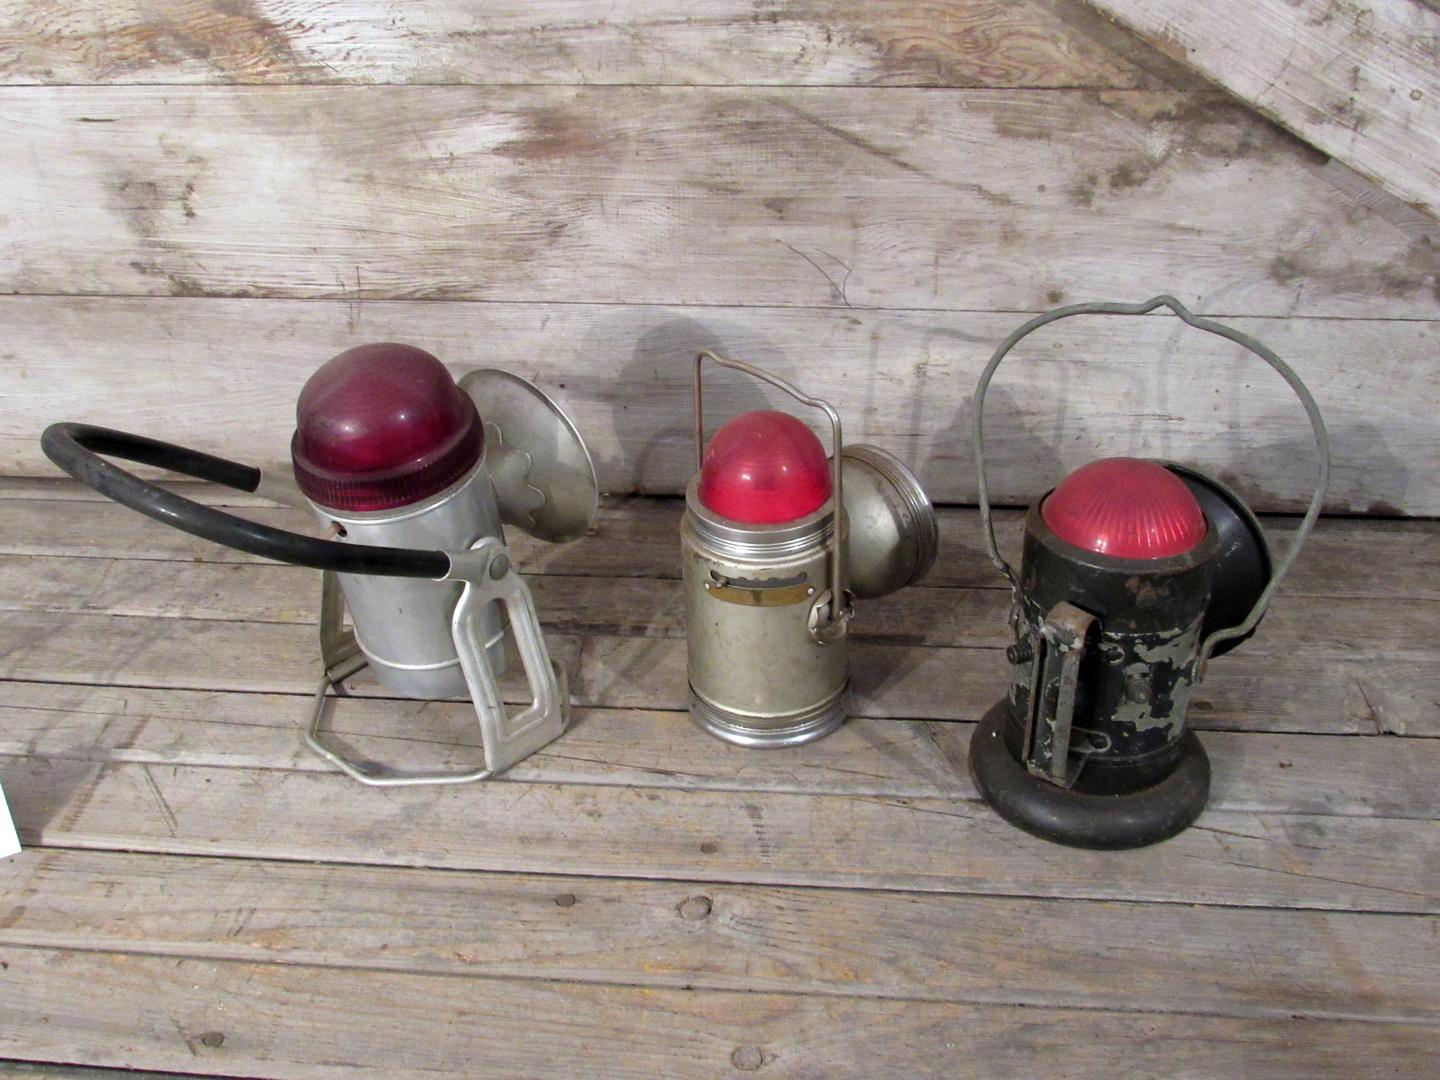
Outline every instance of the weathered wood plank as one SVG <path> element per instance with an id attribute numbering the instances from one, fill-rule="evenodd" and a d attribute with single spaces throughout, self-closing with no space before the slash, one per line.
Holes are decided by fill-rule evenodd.
<path id="1" fill-rule="evenodd" d="M 572 1076 L 576 1060 L 596 1063 L 610 1078 L 711 1077 L 762 1068 L 767 1077 L 941 1076 L 971 1080 L 1065 1069 L 1072 1076 L 1109 1076 L 1133 1072 L 1193 1080 L 1233 1074 L 1264 1080 L 1301 1074 L 1321 1080 L 1425 1074 L 1440 1041 L 1434 1028 L 1422 1025 L 1133 1014 L 1081 1009 L 1049 1012 L 1040 1025 L 1031 1009 L 745 993 L 697 992 L 171 959 L 9 947 L 4 952 L 11 983 L 21 990 L 0 1038 L 0 1051 L 128 1067 L 279 1073 L 304 1080 L 376 1075 L 390 1078 Z"/>
<path id="2" fill-rule="evenodd" d="M 577 708 L 566 736 L 506 772 L 507 780 L 696 789 L 976 799 L 965 760 L 973 725 L 853 718 L 842 729 L 800 753 L 760 754 L 714 742 L 677 711 Z M 82 761 L 229 766 L 327 772 L 333 767 L 303 746 L 298 731 L 309 701 L 299 696 L 9 682 L 0 687 L 0 753 Z M 1440 793 L 1432 780 L 1440 766 L 1440 741 L 1384 738 L 1318 738 L 1307 735 L 1207 731 L 1204 739 L 1212 764 L 1211 809 L 1427 819 L 1440 818 Z M 463 702 L 412 703 L 360 698 L 347 701 L 331 713 L 331 729 L 360 757 L 414 769 L 455 768 L 482 760 L 471 707 Z"/>
<path id="3" fill-rule="evenodd" d="M 764 84 L 953 86 L 1156 87 L 1191 81 L 1185 70 L 1076 4 L 1029 0 L 996 5 L 979 0 L 818 0 L 802 5 L 752 4 L 743 0 L 610 0 L 604 4 L 574 0 L 505 0 L 477 6 L 456 0 L 304 4 L 265 0 L 239 6 L 208 0 L 173 0 L 50 7 L 9 0 L 0 6 L 0 82 L 53 84 L 192 83 Z"/>
<path id="4" fill-rule="evenodd" d="M 420 342 L 457 368 L 502 364 L 536 380 L 571 412 L 592 447 L 604 490 L 681 493 L 692 472 L 690 358 L 706 344 L 765 365 L 836 403 L 851 441 L 875 442 L 907 460 L 936 502 L 975 501 L 969 395 L 992 350 L 1024 315 L 554 305 L 13 297 L 0 300 L 8 341 L 0 365 L 8 380 L 8 407 L 0 417 L 0 465 L 6 472 L 57 475 L 39 450 L 38 433 L 56 419 L 84 420 L 151 433 L 263 466 L 288 462 L 296 398 L 306 378 L 325 359 L 362 339 Z M 1197 462 L 1233 483 L 1257 510 L 1302 508 L 1315 478 L 1305 422 L 1285 385 L 1239 347 L 1158 317 L 1069 319 L 1021 343 L 991 391 L 986 426 L 993 498 L 1024 506 L 1077 466 L 1110 453 Z M 1440 483 L 1414 463 L 1440 457 L 1440 435 L 1431 420 L 1440 402 L 1429 367 L 1440 349 L 1440 321 L 1238 319 L 1233 324 L 1259 337 L 1299 369 L 1325 410 L 1334 446 L 1330 509 L 1385 514 L 1440 514 Z M 708 382 L 711 417 L 786 403 L 751 380 L 717 376 Z M 1140 299 L 1132 281 L 1111 294 Z M 157 397 L 152 387 L 162 377 L 172 390 Z"/>
<path id="5" fill-rule="evenodd" d="M 1425 735 L 1440 734 L 1440 675 L 1429 660 L 1370 658 L 1358 660 L 1302 653 L 1265 657 L 1242 650 L 1215 663 L 1191 700 L 1196 725 L 1249 730 Z M 938 649 L 857 642 L 851 653 L 853 715 L 976 720 L 1003 694 L 1006 668 L 997 653 L 978 649 Z M 624 707 L 684 709 L 686 649 L 676 640 L 595 636 L 583 639 L 582 666 L 575 690 L 586 702 Z"/>
<path id="6" fill-rule="evenodd" d="M 295 693 L 310 693 L 319 674 L 314 630 L 298 625 L 94 615 L 17 612 L 0 623 L 0 678 L 69 683 Z M 1251 730 L 1426 735 L 1440 733 L 1440 674 L 1428 659 L 1349 658 L 1306 654 L 1264 656 L 1241 651 L 1215 664 L 1191 702 L 1197 726 Z M 976 721 L 1004 692 L 1005 668 L 996 650 L 923 648 L 857 641 L 852 650 L 852 715 Z M 572 699 L 581 706 L 677 710 L 687 708 L 684 641 L 674 639 L 549 634 L 551 652 L 570 667 Z M 364 672 L 346 682 L 352 693 L 375 697 L 381 690 Z M 506 675 L 511 701 L 521 700 L 522 689 Z"/>
<path id="7" fill-rule="evenodd" d="M 0 477 L 0 502 L 5 505 L 5 529 L 0 534 L 0 553 L 123 559 L 179 560 L 211 564 L 268 562 L 260 558 L 163 527 L 107 500 L 82 485 L 30 478 Z M 1285 597 L 1334 597 L 1440 600 L 1440 521 L 1421 520 L 1352 519 L 1329 517 L 1320 520 L 1300 559 L 1287 576 L 1283 592 Z M 677 534 L 682 504 L 676 499 L 605 498 L 593 533 L 580 543 L 559 546 L 536 541 L 511 528 L 506 541 L 527 574 L 675 579 L 680 575 Z M 940 559 L 918 588 L 1005 588 L 1004 582 L 984 553 L 977 512 L 971 508 L 939 507 Z M 244 515 L 269 524 L 313 533 L 315 523 L 297 512 L 265 505 L 236 492 Z M 1002 551 L 1013 561 L 1018 559 L 1022 512 L 1000 509 L 994 516 Z M 1262 522 L 1275 552 L 1283 550 L 1293 536 L 1296 519 L 1271 515 Z M 226 490 L 198 483 L 169 486 L 198 501 L 231 506 Z"/>
<path id="8" fill-rule="evenodd" d="M 1339 159 L 1404 200 L 1440 217 L 1440 12 L 1422 0 L 1369 0 L 1363 5 L 1333 0 L 1225 0 L 1200 7 L 1180 0 L 1088 0 L 1094 6 L 1179 61 L 1184 62 L 1323 151 Z"/>
<path id="9" fill-rule="evenodd" d="M 9 914 L 0 921 L 0 948 L 17 945 L 396 971 L 730 990 L 1242 1016 L 1351 1018 L 1436 1023 L 1440 1014 L 1433 992 L 1440 979 L 1431 917 L 927 895 L 426 871 L 35 849 L 4 869 Z M 1015 948 L 1015 927 L 1025 927 L 1025 948 Z"/>
<path id="10" fill-rule="evenodd" d="M 1214 313 L 1436 317 L 1434 239 L 1337 190 L 1291 137 L 1223 97 L 1147 91 L 716 89 L 427 87 L 7 88 L 0 96 L 0 138 L 17 148 L 7 180 L 0 288 L 21 293 L 468 299 L 1037 310 L 1061 297 L 1131 297 L 1141 281 Z M 619 351 L 595 325 L 585 338 L 591 351 Z M 1255 191 L 1286 191 L 1283 201 L 1254 198 Z"/>
<path id="11" fill-rule="evenodd" d="M 1440 914 L 1440 865 L 1432 856 L 1436 832 L 1434 821 L 1208 811 L 1195 826 L 1171 841 L 1134 853 L 1081 852 L 1029 837 L 976 804 L 955 800 L 496 782 L 438 789 L 370 789 L 340 774 L 117 763 L 102 765 L 31 757 L 0 759 L 0 774 L 22 841 L 30 845 L 456 869 L 1071 898 Z"/>
<path id="12" fill-rule="evenodd" d="M 0 611 L 83 613 L 313 625 L 317 620 L 319 577 L 310 569 L 270 564 L 206 563 L 16 555 L 0 555 Z M 1267 615 L 1265 632 L 1246 644 L 1247 655 L 1285 655 L 1302 650 L 1314 656 L 1409 658 L 1429 657 L 1428 642 L 1440 637 L 1440 602 L 1408 599 L 1403 617 L 1398 618 L 1389 599 L 1279 596 Z M 528 583 L 545 624 L 563 634 L 684 637 L 685 629 L 683 586 L 678 579 L 530 575 Z M 945 648 L 1003 648 L 1013 640 L 1006 621 L 1011 601 L 1007 589 L 911 588 L 862 605 L 852 627 L 856 641 Z"/>
<path id="13" fill-rule="evenodd" d="M 25 476 L 9 474 L 0 476 L 0 501 L 11 502 L 46 500 L 105 504 L 112 501 L 88 487 L 75 481 L 56 470 L 48 474 Z M 206 505 L 276 508 L 275 502 L 258 495 L 160 473 L 158 483 L 164 488 L 181 493 Z"/>
<path id="14" fill-rule="evenodd" d="M 71 1065 L 52 1065 L 0 1060 L 0 1076 L 23 1078 L 27 1080 L 189 1080 L 197 1074 L 191 1073 L 156 1072 L 151 1070 L 121 1070 Z"/>

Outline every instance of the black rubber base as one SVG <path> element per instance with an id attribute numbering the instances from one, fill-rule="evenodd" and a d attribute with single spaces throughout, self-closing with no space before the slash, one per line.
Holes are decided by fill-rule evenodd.
<path id="1" fill-rule="evenodd" d="M 1172 773 L 1155 785 L 1123 796 L 1087 794 L 1064 789 L 1030 774 L 1005 745 L 1004 727 L 1009 717 L 1009 703 L 1003 700 L 986 713 L 973 736 L 969 754 L 969 768 L 980 794 L 1003 819 L 1033 835 L 1067 846 L 1099 850 L 1137 849 L 1172 837 L 1192 824 L 1204 808 L 1209 794 L 1210 768 L 1207 755 L 1193 732 L 1187 729 L 1182 737 L 1180 758 Z"/>

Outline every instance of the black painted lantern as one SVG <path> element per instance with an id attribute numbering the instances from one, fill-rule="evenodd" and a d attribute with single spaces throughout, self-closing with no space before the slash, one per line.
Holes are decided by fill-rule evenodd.
<path id="1" fill-rule="evenodd" d="M 973 432 L 982 520 L 990 555 L 1012 585 L 1010 683 L 1007 696 L 985 715 L 971 742 L 970 767 L 980 793 L 1001 816 L 1028 832 L 1065 845 L 1101 849 L 1136 848 L 1171 837 L 1192 824 L 1208 799 L 1210 768 L 1204 749 L 1185 721 L 1186 706 L 1208 660 L 1249 638 L 1319 513 L 1328 481 L 1328 443 L 1317 405 L 1295 373 L 1266 347 L 1238 331 L 1193 315 L 1175 299 L 1161 296 L 1141 304 L 1080 304 L 1043 313 L 1017 330 L 996 351 L 977 386 Z M 1018 577 L 997 550 L 990 518 L 982 442 L 984 396 L 996 367 L 1021 337 L 1059 318 L 1081 314 L 1144 314 L 1164 305 L 1191 326 L 1237 342 L 1264 360 L 1288 382 L 1306 408 L 1319 449 L 1318 485 L 1285 559 L 1274 565 L 1259 523 L 1235 493 L 1203 474 L 1175 464 L 1129 458 L 1100 459 L 1072 473 L 1028 512 Z"/>

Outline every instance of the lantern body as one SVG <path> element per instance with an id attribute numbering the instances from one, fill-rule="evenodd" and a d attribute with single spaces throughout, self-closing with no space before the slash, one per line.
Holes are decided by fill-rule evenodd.
<path id="1" fill-rule="evenodd" d="M 814 608 L 827 589 L 836 541 L 832 498 L 818 509 L 791 522 L 756 524 L 737 521 L 710 510 L 698 496 L 698 478 L 690 484 L 680 530 L 687 625 L 687 644 L 692 716 L 701 727 L 724 740 L 744 746 L 776 746 L 800 744 L 830 733 L 845 718 L 848 662 L 845 636 L 823 645 L 810 633 Z"/>
<path id="2" fill-rule="evenodd" d="M 1209 764 L 1200 743 L 1186 727 L 1185 714 L 1194 684 L 1220 555 L 1220 531 L 1209 522 L 1188 486 L 1183 482 L 1163 495 L 1176 513 L 1161 513 L 1137 495 L 1132 516 L 1160 522 L 1154 530 L 1117 527 L 1106 512 L 1095 515 L 1096 529 L 1083 528 L 1084 520 L 1044 510 L 1064 485 L 1030 510 L 1026 518 L 1020 570 L 1012 600 L 1008 696 L 986 715 L 971 742 L 971 769 L 981 794 L 1003 817 L 1029 832 L 1071 846 L 1106 849 L 1139 847 L 1172 836 L 1194 822 L 1208 798 Z M 1177 477 L 1156 462 L 1113 463 L 1148 466 L 1164 487 Z M 1092 548 L 1163 552 L 1156 557 L 1125 557 Z M 1059 522 L 1079 544 L 1057 533 L 1050 522 Z"/>
<path id="3" fill-rule="evenodd" d="M 1012 618 L 1015 635 L 1008 700 L 1012 719 L 1006 739 L 1030 768 L 1080 792 L 1115 795 L 1148 787 L 1169 774 L 1178 759 L 1190 692 L 1195 681 L 1202 626 L 1209 600 L 1211 568 L 1218 545 L 1210 532 L 1188 552 L 1155 559 L 1123 558 L 1087 551 L 1055 535 L 1038 506 L 1029 512 L 1025 528 L 1019 589 L 1015 594 Z M 1093 617 L 1069 649 L 1078 655 L 1069 737 L 1064 737 L 1061 695 L 1062 664 L 1056 656 L 1056 628 L 1068 615 L 1062 604 Z M 1056 762 L 1057 754 L 1069 754 L 1069 761 Z"/>
<path id="4" fill-rule="evenodd" d="M 356 639 L 380 682 L 394 693 L 410 698 L 429 699 L 466 695 L 466 682 L 451 629 L 451 617 L 462 590 L 461 582 L 339 573 L 338 578 L 353 621 Z M 311 502 L 321 524 L 338 523 L 345 532 L 336 538 L 344 543 L 464 551 L 484 536 L 504 540 L 502 524 L 483 456 L 480 464 L 459 482 L 434 496 L 395 510 L 366 513 L 343 512 Z M 505 670 L 503 611 L 493 602 L 484 608 L 478 620 L 492 672 L 497 676 Z"/>
<path id="5" fill-rule="evenodd" d="M 396 343 L 377 343 L 346 350 L 318 369 L 307 382 L 297 404 L 297 428 L 291 445 L 296 481 L 323 526 L 333 527 L 340 543 L 464 552 L 484 536 L 504 540 L 500 514 L 487 467 L 483 422 L 473 401 L 454 381 L 440 360 L 422 349 Z M 415 699 L 464 695 L 467 685 L 451 630 L 451 616 L 463 588 L 459 582 L 341 573 L 338 578 L 353 620 L 357 642 L 381 683 L 395 693 Z M 480 613 L 480 630 L 494 674 L 504 670 L 504 621 L 499 604 L 491 603 Z"/>

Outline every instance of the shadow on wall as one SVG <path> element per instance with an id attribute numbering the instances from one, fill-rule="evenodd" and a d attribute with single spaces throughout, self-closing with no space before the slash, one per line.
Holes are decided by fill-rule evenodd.
<path id="1" fill-rule="evenodd" d="M 1331 479 L 1324 510 L 1329 513 L 1380 516 L 1404 516 L 1412 472 L 1405 460 L 1391 451 L 1382 429 L 1377 424 L 1363 422 L 1328 428 L 1331 450 Z M 1308 427 L 1297 432 L 1293 416 L 1274 416 L 1275 427 L 1288 426 L 1295 432 L 1252 449 L 1244 462 L 1233 459 L 1223 463 L 1183 462 L 1209 471 L 1237 492 L 1247 503 L 1271 511 L 1302 512 L 1310 500 L 1315 480 L 1316 449 Z"/>
<path id="2" fill-rule="evenodd" d="M 761 366 L 784 378 L 793 376 L 786 355 L 778 345 L 755 332 L 753 326 L 687 317 L 671 317 L 646 328 L 637 338 L 617 377 L 593 388 L 595 407 L 607 415 L 611 434 L 596 462 L 603 490 L 615 494 L 679 491 L 696 470 L 692 405 L 694 358 L 702 347 Z M 706 437 L 735 414 L 758 409 L 784 408 L 813 422 L 804 409 L 755 380 L 712 364 L 704 369 Z M 615 349 L 617 340 L 600 327 L 588 347 Z"/>

